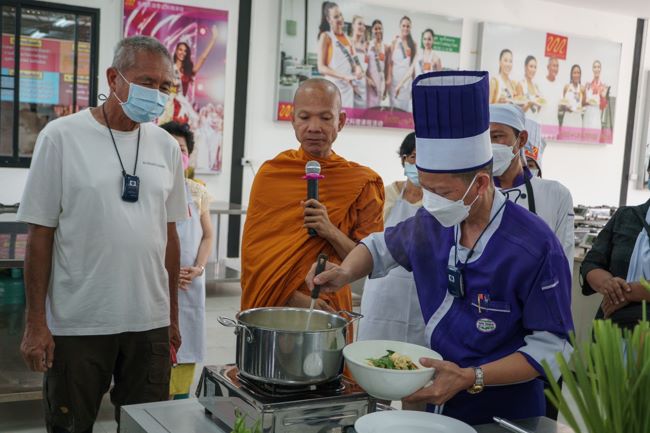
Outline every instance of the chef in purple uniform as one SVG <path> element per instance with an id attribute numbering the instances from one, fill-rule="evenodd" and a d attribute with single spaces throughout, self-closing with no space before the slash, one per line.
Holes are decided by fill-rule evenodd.
<path id="1" fill-rule="evenodd" d="M 418 391 L 404 400 L 429 403 L 428 408 L 473 424 L 491 422 L 493 416 L 515 419 L 545 415 L 542 360 L 548 362 L 557 378 L 556 353 L 568 357 L 572 350 L 567 337 L 573 326 L 570 309 L 571 279 L 567 261 L 557 237 L 537 216 L 510 201 L 495 188 L 492 177 L 492 153 L 489 134 L 488 77 L 487 72 L 447 71 L 424 74 L 414 80 L 412 94 L 416 136 L 416 162 L 423 191 L 423 207 L 411 218 L 381 233 L 372 234 L 350 252 L 341 265 L 329 264 L 324 272 L 314 278 L 313 267 L 306 279 L 308 288 L 319 283 L 324 291 L 335 291 L 347 283 L 367 275 L 373 278 L 385 276 L 391 269 L 400 265 L 413 273 L 431 347 L 442 355 L 444 361 L 421 359 L 422 364 L 436 368 L 433 384 Z"/>

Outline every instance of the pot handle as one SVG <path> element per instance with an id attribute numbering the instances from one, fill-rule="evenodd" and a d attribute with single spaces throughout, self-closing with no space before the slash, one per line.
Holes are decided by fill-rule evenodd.
<path id="1" fill-rule="evenodd" d="M 362 314 L 345 310 L 341 310 L 336 313 L 339 315 L 344 314 L 349 317 L 348 325 L 349 325 L 359 320 L 364 317 Z"/>
<path id="2" fill-rule="evenodd" d="M 246 341 L 251 344 L 254 340 L 253 334 L 250 329 L 246 326 L 232 319 L 223 316 L 219 316 L 217 320 L 223 326 L 228 327 L 232 327 L 236 328 L 235 333 L 238 333 L 242 328 L 246 334 Z"/>

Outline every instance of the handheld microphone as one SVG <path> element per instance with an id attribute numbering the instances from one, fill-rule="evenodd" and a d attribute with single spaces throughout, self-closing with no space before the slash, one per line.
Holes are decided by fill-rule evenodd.
<path id="1" fill-rule="evenodd" d="M 307 181 L 307 200 L 312 199 L 319 200 L 318 187 L 318 180 L 323 177 L 320 175 L 321 167 L 317 161 L 312 160 L 308 161 L 305 167 L 305 177 L 304 177 Z M 309 228 L 308 231 L 309 236 L 317 236 L 316 230 L 312 228 Z"/>

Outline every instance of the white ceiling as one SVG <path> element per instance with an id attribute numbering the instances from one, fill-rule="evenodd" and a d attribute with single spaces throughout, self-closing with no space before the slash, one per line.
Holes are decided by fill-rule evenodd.
<path id="1" fill-rule="evenodd" d="M 608 12 L 627 15 L 640 18 L 650 18 L 650 0 L 547 0 L 554 2 L 577 7 L 600 10 Z"/>

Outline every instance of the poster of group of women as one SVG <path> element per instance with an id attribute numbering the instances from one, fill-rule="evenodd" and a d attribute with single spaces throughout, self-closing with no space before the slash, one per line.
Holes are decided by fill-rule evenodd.
<path id="1" fill-rule="evenodd" d="M 124 0 L 123 36 L 145 35 L 154 37 L 162 42 L 168 49 L 174 62 L 175 84 L 168 104 L 163 114 L 158 120 L 159 124 L 174 120 L 187 125 L 194 134 L 195 146 L 189 162 L 196 173 L 212 173 L 220 171 L 222 166 L 222 155 L 225 85 L 225 61 L 226 57 L 228 12 L 223 10 L 200 8 L 175 4 L 141 0 Z"/>
<path id="2" fill-rule="evenodd" d="M 462 20 L 419 12 L 410 12 L 368 4 L 351 0 L 326 1 L 318 0 L 282 0 L 280 35 L 280 62 L 276 109 L 276 120 L 291 120 L 293 95 L 301 82 L 311 77 L 323 77 L 333 82 L 341 92 L 343 109 L 347 112 L 348 124 L 359 126 L 413 128 L 411 97 L 411 84 L 414 77 L 425 72 L 459 68 Z"/>
<path id="3" fill-rule="evenodd" d="M 490 73 L 490 103 L 513 103 L 522 108 L 528 117 L 541 123 L 543 138 L 559 141 L 590 143 L 612 143 L 612 135 L 621 51 L 621 44 L 609 41 L 582 37 L 556 32 L 548 32 L 492 23 L 482 23 L 479 68 Z"/>

